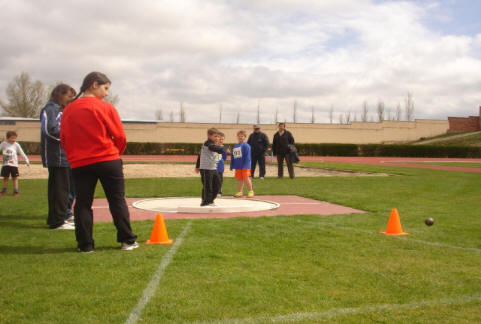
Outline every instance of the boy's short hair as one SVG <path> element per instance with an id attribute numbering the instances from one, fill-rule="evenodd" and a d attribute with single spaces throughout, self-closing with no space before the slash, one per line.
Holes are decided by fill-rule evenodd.
<path id="1" fill-rule="evenodd" d="M 219 133 L 219 131 L 215 128 L 209 128 L 207 131 L 207 133 L 209 136 L 214 135 Z"/>
<path id="2" fill-rule="evenodd" d="M 247 136 L 247 134 L 245 130 L 240 130 L 237 132 L 237 136 L 239 136 L 241 134 L 245 136 L 246 138 Z"/>
<path id="3" fill-rule="evenodd" d="M 224 133 L 219 131 L 217 134 L 221 137 L 224 137 L 225 139 L 225 134 Z"/>
<path id="4" fill-rule="evenodd" d="M 284 122 L 280 122 L 279 121 L 278 126 L 282 124 L 282 125 L 286 126 L 286 123 Z"/>
<path id="5" fill-rule="evenodd" d="M 6 137 L 7 139 L 14 136 L 17 137 L 18 137 L 17 133 L 14 131 L 7 131 L 6 133 Z"/>

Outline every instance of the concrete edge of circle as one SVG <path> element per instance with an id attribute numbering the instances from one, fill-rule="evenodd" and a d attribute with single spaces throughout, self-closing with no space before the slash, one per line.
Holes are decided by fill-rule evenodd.
<path id="1" fill-rule="evenodd" d="M 271 201 L 252 198 L 244 198 L 224 197 L 216 198 L 216 206 L 200 206 L 200 197 L 163 197 L 159 198 L 151 198 L 139 200 L 132 203 L 133 208 L 157 212 L 180 213 L 223 213 L 246 212 L 253 212 L 257 211 L 278 209 L 281 205 L 279 203 Z M 191 204 L 173 204 L 169 206 L 168 203 L 157 207 L 145 206 L 150 202 L 168 202 L 169 200 L 174 201 L 182 200 L 189 201 Z M 223 206 L 222 201 L 229 202 L 229 206 Z M 192 205 L 192 200 L 198 201 L 197 205 Z M 240 202 L 237 204 L 234 202 Z"/>

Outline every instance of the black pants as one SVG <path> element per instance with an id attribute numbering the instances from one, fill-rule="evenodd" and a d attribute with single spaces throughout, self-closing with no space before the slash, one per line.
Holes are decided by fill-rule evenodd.
<path id="1" fill-rule="evenodd" d="M 278 177 L 283 177 L 283 162 L 285 159 L 287 166 L 290 179 L 295 177 L 293 165 L 290 159 L 290 156 L 288 152 L 286 153 L 278 153 L 277 155 L 278 169 Z"/>
<path id="2" fill-rule="evenodd" d="M 223 172 L 218 172 L 219 180 L 219 188 L 218 193 L 221 194 L 222 194 L 223 178 Z"/>
<path id="3" fill-rule="evenodd" d="M 251 174 L 253 178 L 254 176 L 257 162 L 259 165 L 259 177 L 264 177 L 266 172 L 265 167 L 265 152 L 261 152 L 263 153 L 258 153 L 254 154 L 254 152 L 251 157 Z"/>
<path id="4" fill-rule="evenodd" d="M 206 170 L 200 169 L 202 183 L 203 185 L 201 206 L 207 205 L 213 203 L 220 189 L 220 178 L 217 170 Z"/>
<path id="5" fill-rule="evenodd" d="M 68 215 L 69 175 L 69 167 L 49 167 L 48 170 L 49 174 L 48 181 L 48 213 L 47 224 L 51 228 L 55 228 L 61 226 L 65 221 Z"/>
<path id="6" fill-rule="evenodd" d="M 131 244 L 136 240 L 137 236 L 132 233 L 128 208 L 125 198 L 124 179 L 121 160 L 101 162 L 73 169 L 73 175 L 76 187 L 76 192 L 77 196 L 74 208 L 75 220 L 75 231 L 79 249 L 84 250 L 90 250 L 94 248 L 93 231 L 93 215 L 92 206 L 96 184 L 100 180 L 109 204 L 109 209 L 113 218 L 114 224 L 117 230 L 117 241 Z"/>

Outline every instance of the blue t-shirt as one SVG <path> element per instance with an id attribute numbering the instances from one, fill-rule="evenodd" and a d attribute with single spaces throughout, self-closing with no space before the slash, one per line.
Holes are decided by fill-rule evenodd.
<path id="1" fill-rule="evenodd" d="M 217 159 L 217 172 L 220 173 L 224 173 L 224 163 L 227 157 L 227 153 L 225 152 L 221 153 L 223 154 L 218 154 Z"/>
<path id="2" fill-rule="evenodd" d="M 230 169 L 251 169 L 251 148 L 249 144 L 245 142 L 242 143 L 234 145 L 231 154 L 231 164 Z"/>

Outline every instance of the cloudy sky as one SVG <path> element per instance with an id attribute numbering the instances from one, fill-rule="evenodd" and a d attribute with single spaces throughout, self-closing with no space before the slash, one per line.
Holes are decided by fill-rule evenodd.
<path id="1" fill-rule="evenodd" d="M 294 103 L 297 107 L 297 122 L 310 122 L 314 111 L 315 122 L 330 122 L 329 111 L 333 110 L 334 122 L 338 122 L 340 114 L 351 113 L 351 118 L 359 120 L 362 105 L 366 100 L 372 118 L 376 120 L 376 105 L 381 100 L 392 114 L 399 103 L 403 108 L 408 91 L 414 96 L 416 118 L 445 119 L 449 116 L 475 115 L 481 103 L 481 21 L 478 16 L 481 11 L 481 1 L 453 0 L 386 1 L 366 0 L 178 0 L 96 1 L 0 0 L 0 98 L 5 99 L 6 85 L 22 71 L 47 84 L 63 81 L 78 89 L 84 76 L 91 71 L 103 71 L 113 81 L 111 89 L 120 99 L 117 107 L 122 118 L 152 120 L 160 109 L 164 120 L 179 119 L 179 106 L 184 106 L 187 121 L 218 122 L 222 110 L 222 122 L 236 122 L 238 112 L 240 122 L 254 123 L 260 106 L 262 124 L 274 122 L 276 109 L 280 120 L 292 121 Z"/>

